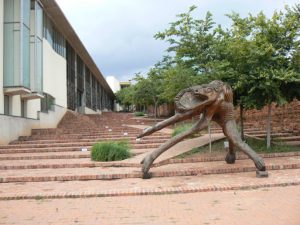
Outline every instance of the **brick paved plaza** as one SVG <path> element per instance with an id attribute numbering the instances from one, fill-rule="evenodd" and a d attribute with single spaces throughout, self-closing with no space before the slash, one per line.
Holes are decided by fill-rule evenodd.
<path id="1" fill-rule="evenodd" d="M 248 190 L 198 193 L 139 196 L 94 198 L 68 199 L 48 199 L 13 201 L 0 201 L 0 224 L 5 224 L 9 225 L 16 224 L 24 225 L 31 224 L 40 225 L 51 224 L 78 224 L 82 225 L 93 224 L 140 224 L 159 225 L 163 224 L 204 225 L 214 224 L 227 225 L 238 225 L 242 224 L 253 225 L 295 225 L 300 224 L 300 190 L 299 186 L 292 186 L 290 187 L 266 188 L 255 190 Z"/>
<path id="2" fill-rule="evenodd" d="M 102 224 L 106 225 L 115 224 L 157 224 L 161 225 L 170 224 L 211 224 L 296 225 L 300 224 L 300 152 L 261 154 L 265 161 L 269 176 L 268 178 L 256 178 L 254 163 L 239 152 L 235 164 L 226 164 L 224 158 L 226 153 L 198 155 L 184 159 L 173 159 L 176 155 L 189 150 L 193 147 L 208 144 L 207 135 L 185 140 L 172 148 L 155 161 L 155 166 L 151 169 L 152 179 L 142 180 L 140 160 L 148 153 L 170 138 L 170 130 L 164 130 L 137 141 L 135 136 L 146 126 L 154 122 L 150 120 L 133 118 L 131 114 L 106 113 L 100 116 L 86 116 L 68 113 L 57 129 L 33 130 L 32 136 L 22 137 L 8 145 L 0 145 L 0 224 L 10 225 L 15 224 L 25 225 L 48 224 Z M 117 140 L 124 139 L 124 135 L 131 142 L 134 157 L 121 161 L 104 163 L 91 161 L 89 151 L 80 151 L 84 147 L 89 150 L 92 144 L 99 140 Z M 222 139 L 223 135 L 217 129 L 212 135 L 214 140 Z"/>

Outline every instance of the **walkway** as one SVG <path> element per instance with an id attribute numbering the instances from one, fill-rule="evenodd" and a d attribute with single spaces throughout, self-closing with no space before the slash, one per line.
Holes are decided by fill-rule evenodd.
<path id="1" fill-rule="evenodd" d="M 140 160 L 170 138 L 170 131 L 157 132 L 140 140 L 135 139 L 148 121 L 141 118 L 135 120 L 131 114 L 105 113 L 101 116 L 97 115 L 86 116 L 69 112 L 56 129 L 45 129 L 33 130 L 31 137 L 22 137 L 8 145 L 0 146 L 0 224 L 85 224 L 207 224 L 277 224 L 292 225 L 299 224 L 300 168 L 300 152 L 262 154 L 269 174 L 269 178 L 256 178 L 254 163 L 243 154 L 239 153 L 235 164 L 229 165 L 224 162 L 225 153 L 218 155 L 203 155 L 176 160 L 172 157 L 209 142 L 208 135 L 186 140 L 174 146 L 158 158 L 150 171 L 153 178 L 148 180 L 142 180 Z M 126 138 L 133 148 L 134 158 L 117 162 L 91 162 L 89 150 L 94 143 L 100 140 L 121 140 Z M 213 133 L 212 138 L 216 140 L 224 137 L 222 133 Z"/>
<path id="2" fill-rule="evenodd" d="M 59 199 L 51 200 L 47 199 L 15 201 L 0 201 L 0 224 L 5 225 L 43 225 L 47 224 L 60 225 L 75 224 L 86 225 L 98 224 L 113 225 L 131 225 L 135 224 L 164 225 L 174 224 L 185 225 L 239 225 L 243 224 L 248 225 L 295 225 L 300 224 L 300 218 L 299 214 L 300 208 L 300 190 L 299 186 L 293 186 L 291 187 L 267 188 L 255 190 L 197 193 L 169 195 L 141 196 L 120 197 L 68 199 Z"/>

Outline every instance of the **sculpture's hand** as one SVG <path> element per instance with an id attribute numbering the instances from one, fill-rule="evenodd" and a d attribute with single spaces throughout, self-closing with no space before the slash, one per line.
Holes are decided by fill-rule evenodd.
<path id="1" fill-rule="evenodd" d="M 152 156 L 150 155 L 152 154 L 148 154 L 141 162 L 141 164 L 143 164 L 142 168 L 143 176 L 144 180 L 146 178 L 150 178 L 150 174 L 149 176 L 148 172 L 154 160 Z"/>

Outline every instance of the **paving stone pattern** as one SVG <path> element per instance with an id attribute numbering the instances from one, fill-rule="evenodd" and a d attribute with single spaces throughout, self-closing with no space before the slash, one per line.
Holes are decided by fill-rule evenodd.
<path id="1" fill-rule="evenodd" d="M 170 138 L 170 130 L 161 131 L 137 141 L 136 136 L 145 127 L 157 122 L 151 119 L 135 118 L 133 114 L 117 113 L 104 113 L 100 115 L 82 115 L 69 111 L 56 129 L 34 129 L 31 136 L 21 137 L 8 145 L 0 146 L 0 224 L 191 224 L 300 224 L 298 214 L 294 213 L 300 209 L 299 201 L 300 167 L 300 152 L 261 154 L 265 160 L 269 174 L 268 178 L 256 178 L 254 163 L 243 154 L 239 154 L 236 163 L 232 165 L 225 164 L 224 156 L 201 156 L 196 158 L 174 159 L 173 157 L 194 147 L 209 143 L 207 136 L 187 140 L 173 147 L 159 158 L 151 169 L 152 179 L 142 180 L 140 160 L 148 152 L 156 148 Z M 100 140 L 122 140 L 128 139 L 133 149 L 134 158 L 116 162 L 94 162 L 90 160 L 90 152 L 81 150 L 89 150 L 92 144 Z M 219 129 L 215 128 L 211 137 L 220 140 L 223 136 Z M 256 212 L 259 216 L 260 220 L 250 220 Z M 284 191 L 286 198 L 277 193 Z M 246 217 L 240 216 L 247 211 Z M 226 209 L 229 215 L 221 211 Z M 281 206 L 282 214 L 278 214 Z M 236 192 L 240 198 L 235 198 Z"/>

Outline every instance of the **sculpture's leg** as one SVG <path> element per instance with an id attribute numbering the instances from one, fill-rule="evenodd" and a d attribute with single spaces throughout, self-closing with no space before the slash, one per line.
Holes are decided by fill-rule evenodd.
<path id="1" fill-rule="evenodd" d="M 140 138 L 149 135 L 157 131 L 162 129 L 163 128 L 175 123 L 192 117 L 194 113 L 193 111 L 189 111 L 187 112 L 179 114 L 180 113 L 178 113 L 171 117 L 163 121 L 158 123 L 152 127 L 150 127 L 144 130 L 141 134 L 136 137 Z"/>
<path id="2" fill-rule="evenodd" d="M 232 143 L 232 144 L 240 149 L 253 160 L 256 167 L 259 171 L 265 171 L 266 169 L 265 164 L 263 160 L 249 145 L 242 141 L 242 140 L 239 133 L 238 132 L 236 124 L 234 120 L 229 120 L 225 125 L 223 129 L 225 134 Z"/>
<path id="3" fill-rule="evenodd" d="M 208 124 L 207 119 L 203 116 L 192 128 L 182 133 L 177 135 L 169 140 L 163 144 L 157 149 L 150 153 L 142 160 L 141 164 L 143 164 L 142 169 L 143 174 L 143 178 L 150 178 L 148 172 L 152 164 L 156 158 L 171 147 L 190 135 L 205 128 Z"/>
<path id="4" fill-rule="evenodd" d="M 229 149 L 227 154 L 225 160 L 228 164 L 234 164 L 236 159 L 236 155 L 233 142 L 229 140 Z"/>

